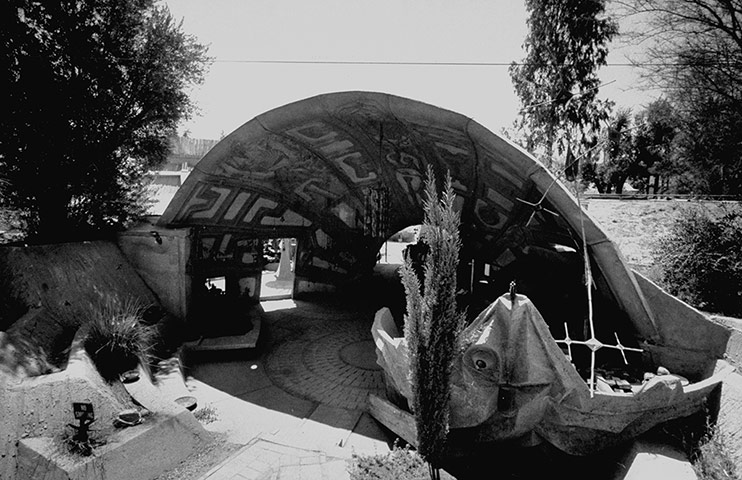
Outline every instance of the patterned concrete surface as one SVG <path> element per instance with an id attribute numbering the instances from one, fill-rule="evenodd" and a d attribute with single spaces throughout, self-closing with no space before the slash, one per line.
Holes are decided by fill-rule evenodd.
<path id="1" fill-rule="evenodd" d="M 272 351 L 266 362 L 266 370 L 273 383 L 286 391 L 298 396 L 315 400 L 323 404 L 352 409 L 364 410 L 368 393 L 381 393 L 384 388 L 383 372 L 375 362 L 374 345 L 368 328 L 365 324 L 351 323 L 339 329 L 333 329 L 332 322 L 319 321 L 316 326 L 299 337 L 289 338 Z"/>
<path id="2" fill-rule="evenodd" d="M 369 333 L 374 311 L 283 300 L 265 303 L 263 343 L 257 353 L 243 352 L 203 354 L 185 360 L 189 366 L 188 388 L 198 400 L 200 408 L 207 407 L 215 410 L 217 420 L 205 426 L 211 431 L 224 433 L 230 443 L 244 445 L 237 453 L 199 478 L 207 480 L 282 479 L 348 479 L 348 462 L 354 454 L 387 453 L 394 437 L 364 411 L 367 393 L 383 389 L 382 372 L 375 363 L 374 346 Z"/>

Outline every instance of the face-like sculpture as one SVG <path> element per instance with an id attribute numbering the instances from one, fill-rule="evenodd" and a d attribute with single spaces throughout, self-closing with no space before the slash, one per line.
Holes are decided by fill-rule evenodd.
<path id="1" fill-rule="evenodd" d="M 545 323 L 532 303 L 525 297 L 519 295 L 512 300 L 507 296 L 501 297 L 479 316 L 466 330 L 463 336 L 464 352 L 453 368 L 450 413 L 451 429 L 486 425 L 488 433 L 493 439 L 517 437 L 530 431 L 540 422 L 543 417 L 548 398 L 562 395 L 566 390 L 560 374 L 571 368 L 560 350 L 553 341 Z"/>
<path id="2" fill-rule="evenodd" d="M 571 389 L 565 385 L 584 384 L 553 340 L 539 312 L 525 296 L 517 295 L 513 300 L 508 296 L 501 297 L 480 314 L 462 334 L 462 354 L 456 357 L 452 371 L 449 419 L 451 428 L 465 428 L 481 426 L 488 439 L 494 440 L 518 437 L 531 431 L 543 418 L 549 398 L 564 398 Z M 376 332 L 375 336 L 379 350 L 380 362 L 402 394 L 410 399 L 409 366 L 406 349 L 381 340 L 388 335 Z"/>
<path id="3" fill-rule="evenodd" d="M 706 397 L 724 376 L 723 371 L 702 387 L 684 391 L 680 378 L 669 375 L 655 377 L 633 395 L 597 391 L 593 398 L 586 384 L 554 341 L 543 318 L 527 297 L 518 295 L 513 299 L 506 295 L 495 301 L 465 330 L 461 338 L 461 354 L 455 358 L 450 379 L 449 426 L 465 438 L 479 442 L 506 441 L 529 445 L 545 440 L 560 449 L 571 454 L 584 455 L 628 439 L 662 422 L 701 409 Z M 379 362 L 398 391 L 408 399 L 412 399 L 409 377 L 410 362 L 404 339 L 394 334 L 387 334 L 380 321 L 375 321 L 373 330 L 378 349 Z"/>
<path id="4" fill-rule="evenodd" d="M 452 372 L 450 421 L 453 428 L 475 426 L 484 422 L 497 408 L 502 376 L 500 356 L 496 350 L 484 342 L 477 342 L 466 349 L 462 355 L 456 359 Z"/>
<path id="5" fill-rule="evenodd" d="M 553 340 L 543 319 L 528 298 L 518 295 L 512 298 L 503 295 L 478 316 L 462 335 L 462 354 L 455 359 L 451 377 L 450 428 L 462 428 L 484 426 L 492 439 L 517 437 L 530 431 L 542 420 L 549 397 L 563 398 L 570 389 L 565 386 L 573 382 L 584 385 Z M 382 340 L 390 337 L 375 328 L 380 361 L 401 393 L 410 399 L 409 376 L 409 362 L 406 349 Z"/>

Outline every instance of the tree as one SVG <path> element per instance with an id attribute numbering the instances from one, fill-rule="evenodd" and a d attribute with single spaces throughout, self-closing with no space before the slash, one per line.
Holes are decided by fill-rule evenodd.
<path id="1" fill-rule="evenodd" d="M 608 124 L 601 133 L 601 154 L 598 160 L 592 158 L 586 161 L 582 169 L 583 180 L 593 182 L 600 193 L 611 193 L 615 190 L 616 194 L 621 194 L 625 183 L 635 169 L 636 161 L 636 155 L 631 128 L 630 110 L 622 109 L 612 116 Z"/>
<path id="2" fill-rule="evenodd" d="M 596 72 L 598 67 L 606 64 L 607 44 L 618 32 L 617 24 L 604 16 L 605 0 L 526 0 L 529 32 L 525 41 L 526 58 L 520 63 L 513 63 L 510 68 L 511 79 L 523 106 L 520 117 L 516 122 L 516 127 L 524 131 L 526 140 L 525 148 L 531 151 L 542 149 L 546 166 L 551 166 L 554 147 L 559 154 L 570 145 L 575 155 L 579 155 L 593 142 L 600 128 L 600 122 L 606 119 L 611 103 L 596 99 L 600 83 Z"/>
<path id="3" fill-rule="evenodd" d="M 687 98 L 676 97 L 675 102 L 681 112 L 682 120 L 678 141 L 678 154 L 684 164 L 688 166 L 689 171 L 684 187 L 688 192 L 724 195 L 742 195 L 742 129 L 742 114 L 733 103 L 718 96 L 712 95 L 692 97 L 690 94 Z"/>
<path id="4" fill-rule="evenodd" d="M 649 188 L 653 187 L 656 193 L 659 189 L 662 178 L 666 181 L 662 182 L 669 186 L 669 180 L 681 173 L 680 167 L 675 154 L 675 143 L 679 126 L 676 112 L 668 100 L 662 98 L 652 102 L 643 110 L 635 116 L 633 139 L 636 157 L 636 166 L 630 177 L 633 186 L 649 193 Z M 649 185 L 651 175 L 654 179 L 653 185 Z"/>
<path id="5" fill-rule="evenodd" d="M 631 35 L 633 41 L 649 45 L 644 56 L 636 60 L 645 70 L 644 78 L 650 85 L 664 89 L 681 119 L 678 147 L 678 156 L 689 169 L 685 188 L 702 193 L 731 194 L 742 194 L 742 143 L 739 132 L 742 125 L 742 3 L 738 0 L 635 0 L 623 2 L 627 14 L 635 16 L 638 27 Z"/>
<path id="6" fill-rule="evenodd" d="M 583 163 L 582 178 L 586 185 L 593 182 L 600 193 L 622 193 L 624 184 L 627 180 L 635 188 L 648 193 L 650 176 L 654 177 L 654 186 L 656 192 L 659 188 L 660 178 L 665 189 L 678 187 L 679 179 L 684 177 L 683 165 L 677 155 L 678 120 L 671 103 L 664 98 L 652 102 L 632 118 L 629 110 L 623 109 L 616 112 L 601 133 L 601 155 L 597 158 L 589 158 Z"/>
<path id="7" fill-rule="evenodd" d="M 163 161 L 178 122 L 193 113 L 194 107 L 187 94 L 187 88 L 202 82 L 206 66 L 206 48 L 184 32 L 165 7 L 156 5 L 155 0 L 64 0 L 52 2 L 37 2 L 30 0 L 7 0 L 0 9 L 0 58 L 5 67 L 0 74 L 3 110 L 0 116 L 0 169 L 7 180 L 0 195 L 1 206 L 21 211 L 26 221 L 29 236 L 36 240 L 62 239 L 120 227 L 143 210 L 143 184 L 147 171 Z"/>
<path id="8" fill-rule="evenodd" d="M 429 166 L 426 181 L 424 209 L 425 213 L 423 225 L 421 229 L 422 239 L 429 247 L 424 267 L 424 277 L 422 285 L 409 258 L 406 258 L 400 272 L 406 295 L 405 336 L 410 354 L 413 405 L 418 435 L 418 451 L 430 466 L 431 478 L 439 478 L 439 470 L 449 426 L 448 418 L 450 391 L 450 376 L 460 333 L 463 327 L 465 316 L 456 309 L 456 283 L 461 243 L 459 233 L 460 218 L 454 207 L 455 194 L 448 174 L 442 198 L 438 198 L 433 171 Z"/>

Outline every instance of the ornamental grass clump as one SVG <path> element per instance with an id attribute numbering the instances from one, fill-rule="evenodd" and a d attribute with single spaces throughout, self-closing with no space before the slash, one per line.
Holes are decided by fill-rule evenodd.
<path id="1" fill-rule="evenodd" d="M 148 360 L 148 355 L 154 343 L 155 333 L 154 327 L 143 323 L 142 316 L 148 307 L 135 299 L 127 299 L 122 301 L 116 298 L 110 298 L 93 310 L 85 327 L 84 346 L 102 377 L 107 380 L 114 380 L 122 373 L 135 368 L 140 363 L 147 366 Z"/>
<path id="2" fill-rule="evenodd" d="M 413 405 L 418 435 L 418 452 L 428 462 L 431 478 L 439 478 L 439 469 L 444 454 L 449 425 L 450 376 L 459 336 L 464 324 L 465 315 L 458 311 L 456 303 L 456 282 L 461 242 L 459 234 L 460 218 L 454 207 L 455 195 L 452 188 L 450 173 L 446 178 L 445 190 L 439 200 L 433 170 L 429 166 L 425 186 L 424 217 L 421 239 L 428 245 L 428 252 L 424 264 L 422 283 L 415 270 L 410 259 L 406 258 L 400 272 L 406 295 L 407 305 L 404 330 L 410 356 Z"/>
<path id="3" fill-rule="evenodd" d="M 740 467 L 736 465 L 732 455 L 728 440 L 718 426 L 708 428 L 705 436 L 701 440 L 692 454 L 691 459 L 694 470 L 700 480 L 730 480 L 739 479 Z"/>

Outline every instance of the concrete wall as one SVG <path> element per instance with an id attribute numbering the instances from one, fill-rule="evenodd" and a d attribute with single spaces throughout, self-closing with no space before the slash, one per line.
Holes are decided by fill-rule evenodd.
<path id="1" fill-rule="evenodd" d="M 133 297 L 147 304 L 156 302 L 155 296 L 132 267 L 116 245 L 110 242 L 97 241 L 20 247 L 0 247 L 0 264 L 11 288 L 8 293 L 30 308 L 42 307 L 51 319 L 74 331 L 83 323 L 90 312 L 110 296 Z M 34 337 L 38 336 L 38 332 L 28 332 Z"/>
<path id="2" fill-rule="evenodd" d="M 149 222 L 145 222 L 119 235 L 118 240 L 119 247 L 129 262 L 145 282 L 157 295 L 163 308 L 171 314 L 181 319 L 185 319 L 188 313 L 191 290 L 191 279 L 186 267 L 189 261 L 191 249 L 190 229 L 169 229 L 155 226 Z"/>
<path id="3" fill-rule="evenodd" d="M 63 372 L 27 379 L 9 377 L 0 369 L 0 479 L 125 479 L 133 478 L 145 480 L 155 477 L 163 471 L 174 466 L 193 453 L 205 434 L 204 429 L 190 412 L 170 401 L 157 397 L 158 402 L 144 400 L 136 395 L 137 402 L 144 405 L 152 413 L 142 425 L 121 430 L 114 427 L 113 420 L 121 410 L 137 408 L 125 386 L 119 382 L 105 383 L 82 346 L 82 336 L 78 335 L 72 345 L 68 366 Z M 95 421 L 92 426 L 95 438 L 105 440 L 105 445 L 96 449 L 95 455 L 86 459 L 67 455 L 60 447 L 62 435 L 73 433 L 67 425 L 75 422 L 71 402 L 90 402 L 94 405 Z"/>
<path id="4" fill-rule="evenodd" d="M 7 376 L 0 369 L 0 479 L 14 479 L 18 457 L 18 441 L 26 438 L 37 437 L 50 437 L 61 438 L 69 423 L 75 423 L 71 402 L 91 402 L 94 406 L 96 418 L 95 428 L 108 435 L 113 431 L 112 420 L 119 411 L 134 406 L 125 396 L 109 387 L 100 376 L 82 347 L 82 340 L 78 338 L 72 345 L 70 359 L 67 369 L 61 372 L 28 379 L 23 379 Z"/>
<path id="5" fill-rule="evenodd" d="M 4 363 L 1 367 L 13 370 L 20 366 L 29 375 L 48 373 L 50 369 L 44 366 L 51 364 L 62 367 L 67 356 L 65 352 L 78 328 L 89 319 L 90 315 L 112 298 L 125 299 L 134 299 L 146 305 L 157 304 L 157 297 L 132 267 L 120 250 L 113 242 L 96 241 L 19 247 L 0 247 L 0 268 L 6 284 L 3 294 L 29 309 L 28 313 L 14 320 L 6 330 L 7 335 L 0 343 L 0 358 L 15 357 L 10 364 Z"/>

